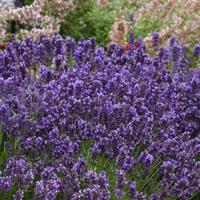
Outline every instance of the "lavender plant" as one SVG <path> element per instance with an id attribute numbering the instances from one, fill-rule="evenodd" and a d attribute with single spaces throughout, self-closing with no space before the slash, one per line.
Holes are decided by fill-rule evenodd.
<path id="1" fill-rule="evenodd" d="M 130 43 L 128 48 L 112 43 L 106 51 L 102 45 L 97 46 L 94 38 L 76 42 L 71 38 L 62 38 L 59 34 L 52 37 L 41 37 L 39 42 L 35 42 L 30 38 L 22 41 L 14 40 L 6 45 L 6 49 L 0 52 L 0 173 L 0 199 L 67 199 L 73 200 L 84 199 L 88 200 L 129 199 L 139 200 L 144 199 L 154 200 L 169 199 L 198 199 L 200 188 L 200 136 L 199 132 L 200 124 L 200 68 L 189 68 L 190 64 L 199 59 L 199 44 L 195 48 L 194 53 L 188 56 L 186 46 L 180 46 L 172 37 L 168 48 L 159 48 L 156 43 L 157 39 L 153 42 L 158 53 L 154 56 L 147 55 L 144 43 L 131 35 Z"/>

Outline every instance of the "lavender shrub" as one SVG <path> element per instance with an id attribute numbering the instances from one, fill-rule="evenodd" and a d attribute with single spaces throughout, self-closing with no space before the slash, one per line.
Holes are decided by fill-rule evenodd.
<path id="1" fill-rule="evenodd" d="M 188 68 L 194 57 L 195 63 L 199 54 L 199 44 L 195 48 L 194 53 L 189 57 L 185 53 L 185 48 L 178 44 L 172 39 L 168 48 L 158 48 L 157 43 L 157 34 L 155 40 L 157 55 L 153 57 L 148 55 L 145 50 L 145 46 L 141 39 L 135 40 L 131 34 L 131 43 L 127 49 L 115 44 L 111 44 L 107 51 L 101 46 L 97 46 L 94 38 L 77 42 L 70 38 L 63 38 L 58 35 L 50 38 L 42 37 L 38 43 L 29 38 L 23 41 L 14 40 L 8 44 L 5 50 L 0 52 L 0 152 L 0 199 L 60 199 L 73 200 L 84 199 L 88 200 L 131 199 L 139 200 L 147 199 L 151 200 L 172 199 L 198 199 L 200 188 L 200 93 L 200 68 L 192 69 Z"/>

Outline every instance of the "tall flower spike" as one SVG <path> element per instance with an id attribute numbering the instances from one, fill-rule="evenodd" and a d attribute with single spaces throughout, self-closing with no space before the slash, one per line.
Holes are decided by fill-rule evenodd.
<path id="1" fill-rule="evenodd" d="M 159 43 L 159 32 L 158 34 L 157 32 L 153 34 L 152 37 L 152 41 L 154 49 L 157 50 Z"/>

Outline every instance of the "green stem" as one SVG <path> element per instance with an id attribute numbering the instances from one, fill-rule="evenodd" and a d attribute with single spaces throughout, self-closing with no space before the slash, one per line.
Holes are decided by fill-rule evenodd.
<path id="1" fill-rule="evenodd" d="M 145 183 L 144 182 L 142 189 L 141 187 L 141 192 L 145 187 L 155 176 L 159 171 L 160 170 L 156 170 Z"/>

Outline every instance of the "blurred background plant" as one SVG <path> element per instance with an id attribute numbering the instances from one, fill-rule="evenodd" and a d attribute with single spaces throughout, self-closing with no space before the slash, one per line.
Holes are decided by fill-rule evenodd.
<path id="1" fill-rule="evenodd" d="M 145 42 L 150 48 L 152 45 L 152 37 L 151 37 L 154 32 L 160 32 L 160 44 L 166 45 L 168 39 L 172 36 L 177 38 L 180 43 L 187 43 L 193 45 L 199 42 L 200 38 L 200 0 L 150 0 L 152 1 L 144 0 L 140 1 L 134 0 L 130 0 L 125 3 L 125 7 L 122 11 L 122 14 L 127 17 L 125 18 L 128 22 L 124 21 L 126 23 L 132 21 L 131 26 L 129 29 L 134 32 L 136 37 L 141 36 L 143 37 Z M 112 35 L 120 35 L 120 31 L 116 30 L 114 24 L 110 33 L 110 37 L 112 40 Z M 115 24 L 120 20 L 116 17 Z"/>
<path id="2" fill-rule="evenodd" d="M 65 21 L 61 24 L 61 28 L 60 33 L 63 35 L 68 35 L 72 36 L 76 39 L 84 38 L 95 37 L 98 43 L 102 43 L 107 44 L 110 40 L 108 33 L 110 30 L 112 25 L 117 17 L 119 11 L 120 11 L 123 4 L 123 1 L 117 0 L 86 0 L 88 1 L 80 0 L 75 1 L 77 2 L 76 6 L 74 10 L 70 12 L 68 16 L 66 16 Z"/>
<path id="3" fill-rule="evenodd" d="M 0 5 L 0 41 L 3 42 L 10 40 L 12 34 L 15 34 L 17 38 L 21 38 L 20 39 L 29 37 L 38 38 L 42 35 L 52 35 L 60 31 L 60 25 L 62 21 L 69 11 L 74 8 L 74 0 L 54 0 L 50 1 L 46 0 L 37 0 L 33 1 L 31 0 L 19 1 L 15 1 L 15 6 L 11 6 L 6 4 Z"/>
<path id="4" fill-rule="evenodd" d="M 98 43 L 109 43 L 109 38 L 108 33 L 117 16 L 117 14 L 121 8 L 123 1 L 117 0 L 71 0 L 55 0 L 51 1 L 45 0 L 15 0 L 15 7 L 8 5 L 0 5 L 0 29 L 1 27 L 0 40 L 2 42 L 9 41 L 11 37 L 11 34 L 14 34 L 19 38 L 33 37 L 37 39 L 41 35 L 51 35 L 55 33 L 59 32 L 63 35 L 73 36 L 77 40 L 81 38 L 96 37 Z"/>
<path id="5" fill-rule="evenodd" d="M 152 39 L 151 35 L 155 32 L 159 32 L 161 36 L 159 40 L 160 44 L 166 45 L 166 41 L 172 36 L 176 37 L 180 43 L 188 43 L 192 45 L 199 42 L 200 38 L 200 0 L 194 0 L 115 0 L 54 0 L 50 1 L 46 0 L 15 0 L 15 8 L 5 5 L 0 7 L 0 41 L 7 41 L 11 39 L 11 34 L 16 33 L 17 37 L 22 38 L 31 36 L 37 38 L 41 35 L 51 35 L 58 32 L 64 36 L 71 36 L 77 40 L 84 38 L 95 37 L 98 43 L 102 43 L 106 45 L 112 41 L 123 45 L 127 40 L 127 36 L 130 31 L 133 31 L 136 37 L 141 36 L 144 40 L 148 47 L 152 47 Z"/>

